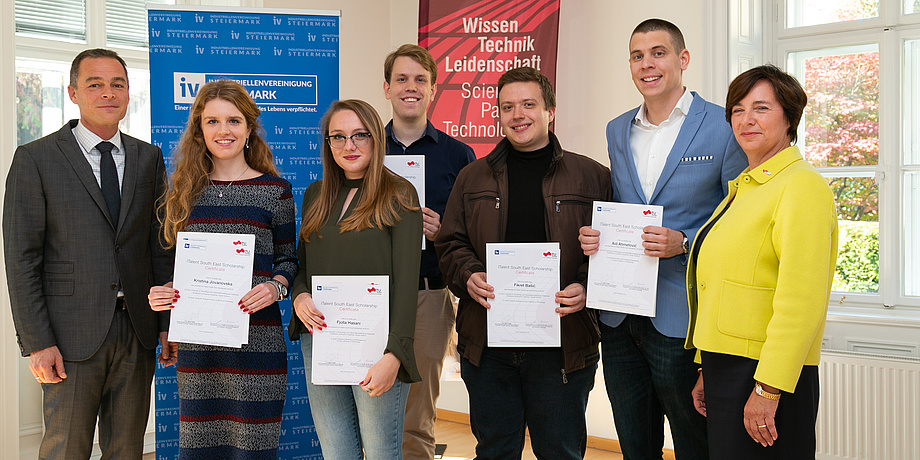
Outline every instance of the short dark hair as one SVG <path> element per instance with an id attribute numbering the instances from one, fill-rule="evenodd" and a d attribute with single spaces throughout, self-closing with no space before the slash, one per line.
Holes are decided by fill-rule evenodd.
<path id="1" fill-rule="evenodd" d="M 758 82 L 765 81 L 770 84 L 777 99 L 781 106 L 786 120 L 790 125 L 787 131 L 787 135 L 793 144 L 797 141 L 797 129 L 807 103 L 807 95 L 803 88 L 796 78 L 771 64 L 767 64 L 753 68 L 741 74 L 733 80 L 729 86 L 726 98 L 725 109 L 726 120 L 731 123 L 732 108 L 738 104 L 751 90 Z"/>
<path id="2" fill-rule="evenodd" d="M 676 25 L 666 20 L 655 18 L 651 18 L 643 21 L 634 29 L 630 37 L 639 33 L 647 33 L 655 31 L 663 31 L 668 33 L 671 39 L 675 52 L 679 53 L 687 48 L 685 46 L 685 41 L 681 31 Z"/>
<path id="3" fill-rule="evenodd" d="M 114 51 L 106 49 L 99 48 L 95 49 L 88 49 L 81 52 L 73 59 L 70 71 L 70 86 L 76 87 L 78 83 L 79 71 L 79 67 L 83 60 L 89 58 L 109 58 L 117 60 L 124 67 L 126 79 L 128 74 L 125 61 Z"/>
<path id="4" fill-rule="evenodd" d="M 535 82 L 540 86 L 546 110 L 552 109 L 556 107 L 555 93 L 552 84 L 548 78 L 532 67 L 519 67 L 508 71 L 501 76 L 498 81 L 497 88 L 499 93 L 506 84 L 518 82 Z"/>
<path id="5" fill-rule="evenodd" d="M 390 83 L 392 75 L 392 69 L 396 59 L 399 57 L 408 57 L 416 61 L 426 70 L 430 73 L 432 86 L 437 83 L 437 65 L 429 52 L 424 48 L 420 46 L 412 44 L 404 44 L 395 51 L 391 53 L 386 57 L 384 65 L 384 75 L 386 83 Z"/>

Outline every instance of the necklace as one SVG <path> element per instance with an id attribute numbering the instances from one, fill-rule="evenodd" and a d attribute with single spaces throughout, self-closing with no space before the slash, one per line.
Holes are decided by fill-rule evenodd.
<path id="1" fill-rule="evenodd" d="M 209 180 L 212 186 L 216 187 L 218 190 L 218 194 L 219 198 L 223 198 L 224 194 L 224 191 L 229 191 L 230 186 L 232 186 L 234 182 L 238 180 L 250 169 L 248 165 L 235 179 L 234 179 L 227 185 L 221 190 L 210 178 Z"/>

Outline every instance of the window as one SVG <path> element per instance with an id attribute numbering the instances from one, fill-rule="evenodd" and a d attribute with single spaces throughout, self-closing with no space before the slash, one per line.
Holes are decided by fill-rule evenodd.
<path id="1" fill-rule="evenodd" d="M 22 59 L 16 59 L 17 90 L 17 145 L 21 145 L 57 131 L 69 120 L 79 118 L 79 108 L 70 101 L 68 93 L 70 62 L 62 62 Z M 145 69 L 128 68 L 130 99 L 127 115 L 122 122 L 122 131 L 143 140 L 150 141 L 149 76 L 149 72 Z"/>
<path id="2" fill-rule="evenodd" d="M 918 127 L 920 123 L 920 38 L 904 40 L 904 66 L 903 105 L 902 109 L 903 121 L 899 126 L 904 138 L 900 144 L 903 155 L 904 172 L 902 190 L 902 206 L 904 237 L 903 263 L 905 280 L 913 280 L 905 283 L 905 296 L 920 296 L 920 131 Z M 920 13 L 920 1 L 914 1 L 913 11 Z"/>
<path id="3" fill-rule="evenodd" d="M 144 3 L 153 4 L 175 4 L 170 0 L 107 0 L 105 4 L 105 17 L 107 44 L 111 46 L 120 46 L 141 48 L 146 50 L 148 45 L 147 15 Z"/>
<path id="4" fill-rule="evenodd" d="M 905 8 L 904 9 L 905 13 L 920 13 L 920 0 L 904 0 L 904 4 Z"/>
<path id="5" fill-rule="evenodd" d="M 842 305 L 920 306 L 920 131 L 920 31 L 920 0 L 775 0 L 767 7 L 778 11 L 772 34 L 774 38 L 773 60 L 799 79 L 809 96 L 809 102 L 799 127 L 799 145 L 803 154 L 827 179 L 837 201 L 840 234 L 834 298 Z"/>
<path id="6" fill-rule="evenodd" d="M 131 98 L 127 114 L 121 126 L 123 132 L 143 140 L 150 141 L 149 76 L 147 57 L 147 28 L 145 3 L 173 4 L 175 0 L 15 0 L 17 100 L 17 144 L 23 144 L 59 130 L 67 120 L 79 118 L 79 109 L 70 101 L 67 90 L 71 60 L 81 51 L 88 48 L 102 47 L 116 50 L 127 63 Z M 92 33 L 95 24 L 105 24 L 104 33 Z"/>
<path id="7" fill-rule="evenodd" d="M 799 145 L 806 160 L 822 170 L 832 189 L 838 209 L 840 243 L 837 270 L 833 290 L 847 292 L 878 292 L 879 281 L 878 254 L 878 190 L 875 180 L 879 151 L 879 54 L 877 44 L 788 53 L 787 69 L 798 77 L 810 98 L 799 128 L 801 133 Z"/>
<path id="8" fill-rule="evenodd" d="M 787 19 L 786 23 L 788 27 L 797 27 L 867 19 L 878 17 L 879 0 L 788 0 L 787 5 Z"/>

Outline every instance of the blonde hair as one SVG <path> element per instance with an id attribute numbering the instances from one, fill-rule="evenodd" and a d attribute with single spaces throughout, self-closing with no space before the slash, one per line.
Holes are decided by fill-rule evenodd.
<path id="1" fill-rule="evenodd" d="M 386 149 L 385 131 L 379 116 L 372 106 L 363 101 L 352 99 L 334 102 L 324 116 L 321 123 L 323 177 L 319 196 L 305 212 L 299 235 L 304 242 L 308 242 L 310 236 L 319 231 L 329 219 L 336 201 L 338 193 L 345 179 L 344 171 L 336 163 L 330 146 L 325 138 L 329 133 L 330 120 L 334 114 L 346 110 L 354 112 L 371 135 L 372 153 L 368 167 L 363 180 L 363 192 L 357 202 L 353 212 L 339 223 L 340 233 L 371 228 L 383 228 L 392 226 L 402 220 L 398 213 L 404 209 L 412 211 L 419 209 L 413 202 L 412 190 L 409 184 L 384 167 L 384 157 Z"/>
<path id="2" fill-rule="evenodd" d="M 193 206 L 209 182 L 209 175 L 214 171 L 211 155 L 206 146 L 201 127 L 201 115 L 207 103 L 215 99 L 220 99 L 230 102 L 243 114 L 247 126 L 251 131 L 248 141 L 249 148 L 244 148 L 244 158 L 249 167 L 262 173 L 278 176 L 278 172 L 274 165 L 270 148 L 261 135 L 263 131 L 258 119 L 260 111 L 241 84 L 228 80 L 220 80 L 207 83 L 202 86 L 191 108 L 187 126 L 174 153 L 175 170 L 171 177 L 171 186 L 158 209 L 167 248 L 173 247 L 176 242 L 176 234 L 185 229 Z"/>

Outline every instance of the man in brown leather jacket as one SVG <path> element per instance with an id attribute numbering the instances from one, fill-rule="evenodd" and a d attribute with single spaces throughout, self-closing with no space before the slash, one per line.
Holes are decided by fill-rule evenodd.
<path id="1" fill-rule="evenodd" d="M 585 410 L 597 367 L 599 335 L 596 312 L 584 309 L 587 262 L 578 242 L 579 226 L 590 224 L 592 202 L 611 200 L 610 170 L 591 159 L 564 150 L 549 129 L 555 114 L 555 96 L 551 83 L 535 69 L 524 67 L 507 72 L 498 81 L 498 104 L 504 136 L 490 154 L 463 168 L 450 195 L 436 242 L 440 268 L 451 291 L 459 297 L 457 324 L 462 377 L 469 393 L 471 428 L 477 440 L 477 458 L 521 458 L 525 428 L 529 428 L 534 452 L 539 458 L 582 459 L 586 448 Z M 558 242 L 560 246 L 560 285 L 565 287 L 555 295 L 562 330 L 561 347 L 488 347 L 486 312 L 494 294 L 485 274 L 486 243 Z"/>

